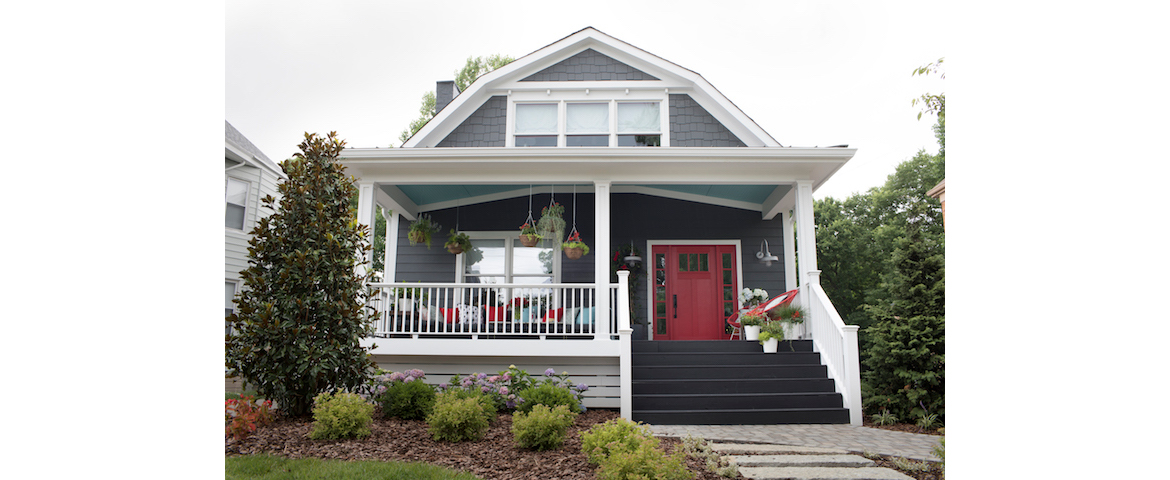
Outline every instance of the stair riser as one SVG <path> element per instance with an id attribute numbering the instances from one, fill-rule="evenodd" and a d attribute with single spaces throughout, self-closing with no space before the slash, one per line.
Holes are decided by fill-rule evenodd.
<path id="1" fill-rule="evenodd" d="M 820 365 L 820 355 L 814 352 L 779 352 L 775 354 L 757 353 L 673 353 L 633 354 L 632 359 L 632 365 L 636 367 L 643 366 L 678 365 L 795 365 L 799 364 L 810 365 Z"/>
<path id="2" fill-rule="evenodd" d="M 835 391 L 835 385 L 833 380 L 825 378 L 813 379 L 775 379 L 767 381 L 753 380 L 721 380 L 639 381 L 635 380 L 632 385 L 632 391 L 633 395 L 646 394 L 716 394 L 741 393 L 830 393 Z"/>
<path id="3" fill-rule="evenodd" d="M 717 395 L 705 396 L 654 396 L 650 397 L 635 395 L 631 396 L 634 410 L 691 410 L 714 409 L 778 409 L 801 408 L 842 408 L 842 400 L 840 394 L 833 394 L 781 395 L 721 396 Z"/>
<path id="4" fill-rule="evenodd" d="M 758 341 L 749 341 L 734 340 L 730 341 L 633 341 L 630 348 L 633 353 L 654 352 L 691 352 L 695 353 L 710 352 L 762 352 L 762 347 Z M 811 340 L 780 341 L 779 349 L 786 351 L 799 351 L 809 352 L 813 351 Z"/>
<path id="5" fill-rule="evenodd" d="M 753 378 L 757 379 L 780 378 L 827 378 L 827 368 L 822 365 L 785 365 L 763 366 L 695 366 L 684 366 L 633 367 L 633 380 L 676 379 L 702 379 L 711 378 L 744 379 Z"/>
<path id="6" fill-rule="evenodd" d="M 849 414 L 847 409 L 825 409 L 808 411 L 754 411 L 748 410 L 732 412 L 672 412 L 634 411 L 632 415 L 633 420 L 658 425 L 744 425 L 767 424 L 844 424 L 849 423 Z"/>

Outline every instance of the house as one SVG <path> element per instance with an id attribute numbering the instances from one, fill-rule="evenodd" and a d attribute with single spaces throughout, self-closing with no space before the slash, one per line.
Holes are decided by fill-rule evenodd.
<path id="1" fill-rule="evenodd" d="M 941 203 L 944 220 L 944 228 L 945 226 L 945 178 L 927 192 L 928 196 L 939 199 Z"/>
<path id="2" fill-rule="evenodd" d="M 262 212 L 260 200 L 267 195 L 279 198 L 276 185 L 287 177 L 281 168 L 271 160 L 229 123 L 225 120 L 225 316 L 233 313 L 235 306 L 233 300 L 238 290 L 243 287 L 239 273 L 248 267 L 247 249 L 251 238 L 250 232 L 261 217 L 272 212 Z M 225 323 L 225 333 L 230 333 L 230 327 Z"/>
<path id="3" fill-rule="evenodd" d="M 782 145 L 697 73 L 592 28 L 585 28 L 481 77 L 461 93 L 449 82 L 437 82 L 437 115 L 399 148 L 347 148 L 340 159 L 359 186 L 358 220 L 372 226 L 377 209 L 387 213 L 385 272 L 370 305 L 377 309 L 376 335 L 366 341 L 381 368 L 421 368 L 435 384 L 456 373 L 495 372 L 513 364 L 535 373 L 551 367 L 589 385 L 585 406 L 619 408 L 625 418 L 654 419 L 638 412 L 634 377 L 657 367 L 636 365 L 635 358 L 674 358 L 667 352 L 689 346 L 728 345 L 725 317 L 739 308 L 737 291 L 742 287 L 761 288 L 776 294 L 800 287 L 798 301 L 810 314 L 801 336 L 840 407 L 836 422 L 861 423 L 856 327 L 845 326 L 818 284 L 812 193 L 857 152 L 848 147 L 810 148 Z M 565 231 L 577 231 L 592 253 L 573 261 L 547 243 L 530 248 L 521 244 L 519 227 L 555 203 L 564 208 Z M 442 226 L 430 247 L 407 240 L 411 223 L 425 215 Z M 452 255 L 441 246 L 451 229 L 471 236 L 473 250 Z M 817 422 L 793 417 L 774 421 Z"/>

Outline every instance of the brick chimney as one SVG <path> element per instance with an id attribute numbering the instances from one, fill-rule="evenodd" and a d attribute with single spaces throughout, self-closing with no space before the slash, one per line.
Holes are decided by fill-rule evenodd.
<path id="1" fill-rule="evenodd" d="M 453 80 L 446 81 L 436 81 L 435 112 L 436 115 L 457 96 L 460 92 Z"/>

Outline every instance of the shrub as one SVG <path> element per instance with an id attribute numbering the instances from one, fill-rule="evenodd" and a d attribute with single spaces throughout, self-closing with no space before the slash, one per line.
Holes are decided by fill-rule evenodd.
<path id="1" fill-rule="evenodd" d="M 550 407 L 565 406 L 575 413 L 580 413 L 582 410 L 580 401 L 574 393 L 567 388 L 561 387 L 551 383 L 543 383 L 535 387 L 523 390 L 517 394 L 525 400 L 516 410 L 527 413 L 531 411 L 535 405 L 544 405 Z"/>
<path id="2" fill-rule="evenodd" d="M 569 406 L 561 405 L 551 409 L 544 405 L 536 405 L 529 414 L 518 412 L 513 417 L 512 431 L 516 443 L 522 448 L 544 450 L 559 448 L 565 439 L 568 427 L 572 424 L 577 414 L 570 411 Z"/>
<path id="3" fill-rule="evenodd" d="M 483 438 L 489 426 L 489 422 L 485 414 L 483 405 L 476 399 L 472 398 L 459 399 L 452 397 L 443 397 L 441 402 L 436 403 L 432 413 L 425 419 L 429 425 L 429 431 L 435 440 L 455 442 L 466 440 L 477 440 Z"/>
<path id="4" fill-rule="evenodd" d="M 587 455 L 588 462 L 596 464 L 615 450 L 631 450 L 635 448 L 639 438 L 648 438 L 657 443 L 657 439 L 652 438 L 650 430 L 642 424 L 629 421 L 623 418 L 617 418 L 594 426 L 582 435 L 582 449 Z"/>
<path id="5" fill-rule="evenodd" d="M 384 415 L 410 420 L 419 420 L 424 418 L 429 414 L 435 403 L 435 388 L 419 379 L 406 382 L 397 382 L 392 384 L 378 397 L 383 410 Z"/>
<path id="6" fill-rule="evenodd" d="M 258 424 L 263 425 L 271 423 L 273 419 L 271 412 L 271 401 L 267 400 L 257 403 L 252 396 L 244 396 L 237 399 L 229 399 L 225 401 L 225 412 L 226 434 L 236 440 L 243 440 L 257 429 Z"/>
<path id="7" fill-rule="evenodd" d="M 226 375 L 239 378 L 290 416 L 308 415 L 317 393 L 358 388 L 374 365 L 361 341 L 372 333 L 371 312 L 366 307 L 368 275 L 359 267 L 363 255 L 369 250 L 368 227 L 357 222 L 349 201 L 358 191 L 338 159 L 346 143 L 331 132 L 326 138 L 306 133 L 299 152 L 281 164 L 288 178 L 277 186 L 279 200 L 268 194 L 260 201 L 265 209 L 274 213 L 261 219 L 250 233 L 248 267 L 240 273 L 244 286 L 236 301 L 237 312 L 227 317 L 233 333 L 225 339 Z"/>
<path id="8" fill-rule="evenodd" d="M 938 421 L 938 416 L 935 414 L 922 414 L 916 424 L 919 428 L 928 430 L 934 428 Z"/>
<path id="9" fill-rule="evenodd" d="M 495 411 L 510 411 L 524 400 L 516 394 L 519 390 L 513 384 L 513 377 L 504 370 L 496 375 L 489 375 L 485 373 L 474 373 L 467 377 L 453 376 L 448 384 L 440 384 L 440 391 L 456 390 L 476 391 L 485 395 L 493 405 Z"/>
<path id="10" fill-rule="evenodd" d="M 893 414 L 887 410 L 883 410 L 882 413 L 872 415 L 871 418 L 874 423 L 882 426 L 891 425 L 897 422 L 897 416 Z"/>
<path id="11" fill-rule="evenodd" d="M 685 467 L 685 457 L 680 451 L 672 455 L 667 455 L 659 448 L 657 439 L 650 437 L 636 436 L 630 438 L 634 439 L 632 448 L 621 448 L 610 451 L 608 455 L 601 457 L 599 462 L 598 478 L 602 480 L 629 480 L 640 479 L 673 480 L 693 479 L 693 474 Z"/>
<path id="12" fill-rule="evenodd" d="M 478 390 L 472 390 L 460 388 L 450 388 L 436 395 L 436 404 L 447 401 L 469 399 L 474 399 L 483 407 L 484 417 L 489 423 L 495 419 L 497 415 L 497 410 L 493 401 L 484 393 Z"/>
<path id="13" fill-rule="evenodd" d="M 361 438 L 371 434 L 369 426 L 374 407 L 355 393 L 339 393 L 334 394 L 326 393 L 318 395 L 314 400 L 313 416 L 314 422 L 309 437 L 315 439 Z"/>

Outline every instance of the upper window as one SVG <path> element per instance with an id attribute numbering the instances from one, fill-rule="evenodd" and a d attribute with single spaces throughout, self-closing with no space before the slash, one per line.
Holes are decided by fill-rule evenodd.
<path id="1" fill-rule="evenodd" d="M 557 146 L 558 124 L 558 104 L 516 104 L 516 114 L 515 131 L 516 146 Z"/>
<path id="2" fill-rule="evenodd" d="M 566 107 L 566 146 L 608 146 L 610 129 L 609 103 L 568 103 Z"/>
<path id="3" fill-rule="evenodd" d="M 518 147 L 539 146 L 597 147 L 614 146 L 661 146 L 663 129 L 661 107 L 662 103 L 657 101 L 629 102 L 611 101 L 569 101 L 553 103 L 515 103 L 514 145 Z"/>
<path id="4" fill-rule="evenodd" d="M 249 186 L 247 182 L 242 181 L 231 178 L 227 178 L 226 195 L 226 216 L 225 227 L 243 230 L 244 224 Z"/>
<path id="5" fill-rule="evenodd" d="M 659 102 L 641 102 L 639 103 L 617 103 L 617 122 L 618 146 L 661 146 L 661 124 Z"/>

